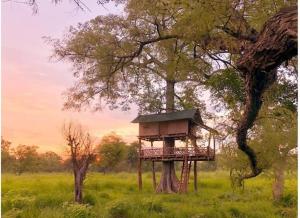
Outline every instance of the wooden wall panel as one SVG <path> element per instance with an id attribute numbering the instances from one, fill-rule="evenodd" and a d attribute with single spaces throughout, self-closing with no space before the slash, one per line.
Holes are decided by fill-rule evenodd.
<path id="1" fill-rule="evenodd" d="M 186 120 L 178 120 L 176 121 L 170 121 L 168 124 L 168 133 L 171 134 L 175 134 L 188 133 L 188 121 Z"/>
<path id="2" fill-rule="evenodd" d="M 157 123 L 140 123 L 139 126 L 139 135 L 142 136 L 150 136 L 159 135 L 159 124 Z"/>
<path id="3" fill-rule="evenodd" d="M 140 123 L 139 126 L 139 136 L 164 136 L 178 134 L 188 134 L 189 124 L 190 123 L 186 120 L 179 120 L 175 121 L 172 121 L 156 123 Z"/>
<path id="4" fill-rule="evenodd" d="M 160 134 L 161 135 L 168 135 L 169 134 L 168 131 L 168 122 L 161 122 L 160 124 L 159 122 Z"/>

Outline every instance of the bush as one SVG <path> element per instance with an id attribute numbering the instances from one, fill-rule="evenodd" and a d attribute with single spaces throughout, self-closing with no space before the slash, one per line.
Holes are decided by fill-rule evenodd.
<path id="1" fill-rule="evenodd" d="M 95 205 L 97 201 L 95 197 L 92 195 L 88 193 L 83 196 L 83 201 L 85 204 L 94 205 Z"/>
<path id="2" fill-rule="evenodd" d="M 152 200 L 147 200 L 142 203 L 142 207 L 146 209 L 146 210 L 150 212 L 154 211 L 153 212 L 161 213 L 165 210 L 164 209 L 160 202 L 156 202 Z"/>
<path id="3" fill-rule="evenodd" d="M 39 195 L 35 200 L 35 206 L 39 208 L 52 207 L 50 208 L 56 207 L 62 204 L 63 202 L 63 200 L 61 196 L 53 195 Z"/>
<path id="4" fill-rule="evenodd" d="M 69 218 L 87 218 L 96 217 L 96 215 L 92 212 L 92 208 L 90 205 L 74 203 L 64 202 L 63 205 L 64 213 L 64 217 Z"/>
<path id="5" fill-rule="evenodd" d="M 22 210 L 14 208 L 11 210 L 10 210 L 3 215 L 4 218 L 17 218 L 21 217 Z"/>
<path id="6" fill-rule="evenodd" d="M 114 201 L 109 205 L 107 209 L 110 217 L 113 218 L 129 218 L 130 203 L 123 201 Z"/>
<path id="7" fill-rule="evenodd" d="M 297 211 L 292 208 L 284 208 L 280 210 L 279 209 L 278 215 L 280 215 L 280 217 L 286 218 L 297 217 Z"/>
<path id="8" fill-rule="evenodd" d="M 292 207 L 297 205 L 297 199 L 295 195 L 294 197 L 294 195 L 290 193 L 291 194 L 288 194 L 282 197 L 280 201 L 280 204 L 285 207 Z"/>
<path id="9" fill-rule="evenodd" d="M 244 213 L 239 210 L 238 208 L 232 207 L 228 209 L 230 210 L 229 211 L 232 218 L 241 218 L 246 217 Z"/>
<path id="10" fill-rule="evenodd" d="M 107 199 L 111 199 L 110 195 L 108 193 L 102 192 L 104 193 L 100 193 L 99 196 L 100 198 Z"/>
<path id="11" fill-rule="evenodd" d="M 16 209 L 21 209 L 29 206 L 36 200 L 34 199 L 36 198 L 23 196 L 17 195 L 13 196 L 8 197 L 10 198 L 3 198 L 2 201 L 3 207 L 7 209 L 11 209 L 15 208 Z"/>

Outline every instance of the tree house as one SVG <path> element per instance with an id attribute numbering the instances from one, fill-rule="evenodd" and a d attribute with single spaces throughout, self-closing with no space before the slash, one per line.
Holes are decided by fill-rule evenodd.
<path id="1" fill-rule="evenodd" d="M 168 113 L 144 115 L 140 115 L 131 122 L 134 123 L 139 123 L 139 140 L 138 173 L 139 189 L 142 190 L 142 173 L 141 171 L 142 161 L 152 161 L 153 188 L 156 189 L 156 182 L 154 166 L 154 162 L 169 161 L 183 161 L 180 179 L 180 192 L 186 192 L 187 188 L 191 165 L 194 161 L 194 189 L 197 190 L 197 161 L 215 161 L 215 135 L 218 134 L 217 131 L 205 125 L 202 120 L 200 113 L 198 109 L 191 109 L 182 111 Z M 197 136 L 197 128 L 202 128 L 209 132 L 209 138 L 208 145 L 204 147 L 197 145 L 197 139 L 202 137 Z M 153 144 L 156 141 L 164 141 L 168 139 L 180 140 L 185 142 L 185 146 L 165 147 L 163 143 L 161 147 L 154 147 Z M 151 142 L 151 147 L 142 147 L 142 140 Z"/>

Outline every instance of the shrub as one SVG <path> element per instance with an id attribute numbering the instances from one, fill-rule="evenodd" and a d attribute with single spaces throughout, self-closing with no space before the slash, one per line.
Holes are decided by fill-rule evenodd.
<path id="1" fill-rule="evenodd" d="M 100 198 L 107 199 L 111 199 L 110 195 L 108 193 L 102 192 L 104 193 L 100 193 L 99 196 Z"/>
<path id="2" fill-rule="evenodd" d="M 232 207 L 228 209 L 230 210 L 229 211 L 232 218 L 241 218 L 246 217 L 244 213 L 239 210 L 238 208 Z"/>
<path id="3" fill-rule="evenodd" d="M 92 211 L 92 207 L 90 205 L 74 203 L 64 202 L 63 205 L 64 212 L 64 216 L 67 218 L 88 218 L 95 217 L 95 215 Z"/>
<path id="4" fill-rule="evenodd" d="M 22 210 L 14 208 L 11 210 L 10 210 L 3 215 L 4 218 L 17 218 L 21 217 Z"/>
<path id="5" fill-rule="evenodd" d="M 297 211 L 295 209 L 291 208 L 284 208 L 280 210 L 279 209 L 278 214 L 281 216 L 279 217 L 286 218 L 297 217 Z"/>
<path id="6" fill-rule="evenodd" d="M 8 197 L 10 198 L 6 198 L 2 199 L 4 207 L 10 209 L 14 208 L 18 209 L 22 209 L 22 208 L 30 206 L 35 200 L 35 198 L 33 197 L 29 197 L 17 195 L 13 196 Z"/>
<path id="7" fill-rule="evenodd" d="M 94 205 L 95 205 L 97 201 L 95 197 L 92 195 L 88 193 L 83 196 L 83 201 L 85 204 Z"/>
<path id="8" fill-rule="evenodd" d="M 282 197 L 280 201 L 280 204 L 285 207 L 292 207 L 296 205 L 297 205 L 297 199 L 294 195 L 290 193 L 291 194 L 288 194 Z"/>
<path id="9" fill-rule="evenodd" d="M 160 213 L 164 211 L 164 209 L 160 202 L 158 202 L 151 200 L 147 200 L 142 203 L 142 207 L 146 209 L 146 210 L 150 212 L 153 211 L 159 213 Z"/>
<path id="10" fill-rule="evenodd" d="M 109 205 L 107 209 L 110 217 L 113 218 L 129 218 L 130 203 L 123 201 L 114 201 Z"/>
<path id="11" fill-rule="evenodd" d="M 63 198 L 61 196 L 55 195 L 39 195 L 35 200 L 35 206 L 40 208 L 51 207 L 51 208 L 56 207 L 62 204 L 63 202 Z"/>

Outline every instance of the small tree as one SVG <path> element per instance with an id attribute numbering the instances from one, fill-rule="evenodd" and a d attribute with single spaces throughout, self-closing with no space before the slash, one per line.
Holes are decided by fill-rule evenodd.
<path id="1" fill-rule="evenodd" d="M 12 171 L 13 168 L 15 163 L 15 159 L 13 155 L 11 153 L 11 142 L 6 140 L 2 138 L 1 139 L 1 168 L 2 172 L 7 172 Z"/>
<path id="2" fill-rule="evenodd" d="M 123 160 L 125 153 L 125 148 L 126 144 L 122 139 L 122 138 L 114 133 L 111 133 L 111 134 L 104 136 L 101 141 L 98 147 L 99 154 L 100 156 L 100 161 L 99 165 L 101 169 L 102 169 L 104 173 L 112 170 Z"/>
<path id="3" fill-rule="evenodd" d="M 61 171 L 63 169 L 62 164 L 62 160 L 60 156 L 54 152 L 50 151 L 47 151 L 47 152 L 40 155 L 41 163 L 41 170 L 43 171 L 50 172 Z"/>
<path id="4" fill-rule="evenodd" d="M 83 183 L 86 177 L 86 175 L 89 166 L 94 159 L 95 155 L 94 154 L 92 141 L 91 137 L 89 133 L 83 130 L 82 126 L 80 124 L 76 124 L 72 122 L 63 125 L 63 135 L 67 143 L 68 147 L 68 152 L 70 155 L 71 160 L 73 169 L 74 177 L 75 201 L 82 204 L 82 193 Z"/>
<path id="5" fill-rule="evenodd" d="M 16 161 L 15 168 L 15 172 L 19 175 L 26 171 L 29 172 L 35 172 L 39 170 L 40 162 L 39 155 L 37 151 L 38 147 L 39 146 L 18 145 L 13 151 Z"/>

